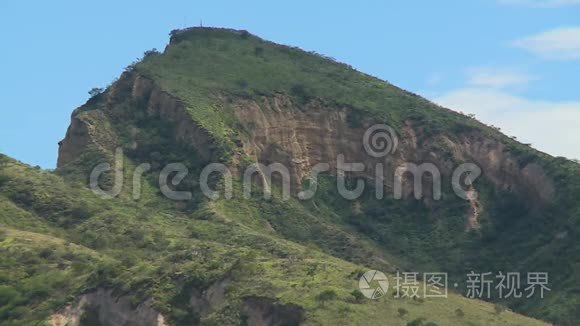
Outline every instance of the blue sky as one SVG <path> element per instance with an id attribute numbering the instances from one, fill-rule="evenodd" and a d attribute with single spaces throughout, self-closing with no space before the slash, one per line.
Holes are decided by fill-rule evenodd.
<path id="1" fill-rule="evenodd" d="M 72 111 L 87 100 L 90 87 L 103 87 L 120 74 L 125 66 L 151 48 L 164 49 L 170 30 L 199 24 L 244 29 L 270 40 L 325 54 L 454 109 L 475 114 L 480 120 L 501 127 L 506 133 L 553 155 L 580 159 L 580 0 L 543 0 L 393 1 L 342 2 L 338 1 L 167 1 L 100 1 L 92 3 L 57 0 L 51 1 L 3 0 L 0 4 L 0 142 L 0 151 L 27 163 L 54 169 L 57 153 L 57 142 L 64 136 Z"/>

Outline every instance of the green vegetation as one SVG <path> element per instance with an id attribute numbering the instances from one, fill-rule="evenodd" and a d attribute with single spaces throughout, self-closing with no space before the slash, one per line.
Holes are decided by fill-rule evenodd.
<path id="1" fill-rule="evenodd" d="M 120 295 L 130 295 L 136 305 L 152 298 L 153 307 L 166 315 L 170 322 L 177 324 L 200 320 L 205 324 L 235 324 L 244 319 L 242 299 L 251 296 L 267 297 L 281 305 L 293 304 L 305 308 L 310 323 L 337 323 L 360 324 L 372 319 L 394 324 L 401 322 L 396 311 L 404 309 L 409 321 L 424 316 L 441 324 L 450 325 L 456 323 L 454 309 L 460 307 L 471 315 L 476 326 L 499 322 L 517 325 L 532 325 L 538 322 L 508 312 L 497 316 L 491 303 L 474 306 L 471 301 L 453 293 L 447 301 L 428 300 L 418 306 L 411 301 L 385 297 L 380 300 L 362 300 L 357 291 L 359 274 L 367 268 L 323 253 L 331 250 L 333 243 L 311 242 L 307 240 L 288 241 L 282 235 L 267 231 L 262 219 L 270 217 L 268 211 L 258 210 L 248 216 L 251 206 L 234 213 L 222 202 L 200 202 L 194 207 L 179 207 L 153 196 L 137 202 L 123 199 L 107 200 L 97 198 L 89 191 L 67 183 L 60 177 L 8 160 L 0 171 L 8 182 L 0 188 L 0 252 L 0 295 L 2 324 L 28 324 L 46 319 L 48 315 L 74 300 L 81 293 L 100 287 L 110 288 Z M 231 280 L 225 291 L 228 301 L 212 313 L 201 316 L 191 311 L 187 304 L 193 288 L 201 291 L 225 279 Z M 88 213 L 72 223 L 72 216 L 61 219 L 53 218 L 74 206 L 76 202 Z M 27 201 L 14 202 L 8 199 L 14 196 L 11 185 L 22 184 L 18 191 L 23 198 L 34 198 L 35 205 L 29 206 Z M 41 216 L 38 204 L 52 207 L 52 202 L 65 203 L 72 200 L 63 210 L 51 209 Z M 276 212 L 284 218 L 292 218 L 294 212 L 288 210 Z M 325 223 L 311 226 L 316 229 L 337 228 Z M 94 321 L 94 311 L 89 310 L 83 318 Z M 372 250 L 371 244 L 362 241 L 358 246 Z"/>
<path id="2" fill-rule="evenodd" d="M 403 318 L 404 316 L 408 314 L 408 311 L 404 308 L 400 308 L 397 310 L 399 317 Z"/>
<path id="3" fill-rule="evenodd" d="M 285 308 L 306 319 L 306 325 L 356 325 L 376 323 L 382 325 L 539 325 L 543 323 L 514 313 L 510 309 L 549 321 L 564 323 L 579 319 L 580 307 L 577 234 L 580 230 L 580 164 L 544 155 L 472 119 L 434 105 L 419 97 L 318 54 L 264 41 L 246 32 L 204 28 L 173 32 L 171 43 L 162 54 L 155 49 L 145 52 L 143 60 L 129 65 L 125 76 L 145 76 L 186 106 L 192 121 L 212 137 L 211 159 L 176 138 L 175 124 L 151 113 L 151 108 L 132 96 L 133 89 L 121 79 L 104 92 L 97 89 L 87 103 L 76 111 L 74 116 L 98 131 L 77 159 L 53 173 L 34 169 L 0 154 L 0 325 L 23 325 L 46 321 L 50 314 L 75 301 L 79 295 L 100 288 L 112 289 L 115 295 L 129 297 L 135 305 L 146 302 L 169 319 L 169 324 L 245 325 L 250 318 L 248 310 L 252 299 L 284 316 Z M 283 93 L 304 111 L 316 100 L 330 107 L 350 109 L 346 120 L 349 127 L 360 127 L 370 117 L 400 130 L 409 119 L 425 138 L 442 134 L 455 141 L 468 134 L 502 141 L 521 169 L 533 162 L 545 170 L 558 190 L 552 201 L 536 207 L 508 189 L 496 189 L 486 176 L 475 183 L 484 209 L 479 231 L 465 232 L 466 202 L 454 197 L 448 185 L 443 190 L 442 200 L 434 202 L 386 199 L 377 201 L 371 184 L 356 204 L 341 198 L 335 189 L 336 179 L 331 174 L 320 177 L 318 194 L 309 201 L 282 200 L 275 184 L 272 199 L 264 200 L 256 186 L 251 199 L 243 199 L 240 179 L 234 181 L 234 199 L 206 200 L 192 176 L 177 187 L 194 191 L 193 199 L 182 203 L 165 199 L 156 185 L 160 171 L 167 163 L 183 162 L 194 177 L 210 159 L 248 164 L 255 159 L 245 156 L 240 144 L 249 136 L 234 115 L 233 102 L 240 100 L 259 101 Z M 462 284 L 446 299 L 407 300 L 394 298 L 390 293 L 379 300 L 367 300 L 358 288 L 358 279 L 370 268 L 387 272 L 391 285 L 396 270 L 449 272 L 450 281 Z M 543 298 L 486 302 L 463 299 L 465 275 L 470 271 L 549 271 L 551 291 Z M 96 196 L 86 188 L 88 172 L 99 163 L 112 162 L 116 146 L 124 150 L 123 170 L 132 172 L 140 163 L 151 163 L 151 170 L 144 174 L 140 200 L 132 200 L 131 173 L 125 173 L 125 186 L 119 197 L 109 201 Z M 224 301 L 205 305 L 203 292 L 223 290 Z M 97 312 L 89 309 L 83 317 L 87 325 L 96 321 Z M 453 158 L 448 144 L 436 144 L 440 151 Z M 199 308 L 194 310 L 188 303 L 198 294 Z M 103 182 L 110 187 L 114 178 L 106 174 Z M 224 186 L 218 177 L 211 184 L 219 189 Z"/>
<path id="4" fill-rule="evenodd" d="M 356 289 L 351 292 L 351 296 L 353 297 L 354 302 L 355 302 L 359 303 L 364 301 L 365 298 L 363 294 L 359 289 Z"/>
<path id="5" fill-rule="evenodd" d="M 243 137 L 232 116 L 232 109 L 218 97 L 258 98 L 281 93 L 291 95 L 298 104 L 304 104 L 314 97 L 337 107 L 349 107 L 378 117 L 396 127 L 401 126 L 404 119 L 420 115 L 432 129 L 459 123 L 463 117 L 450 111 L 445 112 L 413 94 L 407 93 L 387 83 L 359 72 L 346 65 L 330 61 L 326 57 L 262 40 L 252 35 L 219 29 L 193 29 L 185 32 L 175 31 L 172 37 L 172 43 L 162 55 L 147 58 L 135 66 L 138 72 L 152 79 L 165 90 L 183 100 L 191 110 L 192 118 L 212 134 L 224 146 L 224 151 L 231 152 L 236 138 Z"/>
<path id="6" fill-rule="evenodd" d="M 325 302 L 335 300 L 337 297 L 337 295 L 335 291 L 333 290 L 324 290 L 315 297 L 316 300 L 324 304 Z"/>
<path id="7" fill-rule="evenodd" d="M 104 89 L 102 88 L 93 88 L 88 92 L 91 97 L 94 97 L 99 95 L 103 93 L 104 91 Z"/>

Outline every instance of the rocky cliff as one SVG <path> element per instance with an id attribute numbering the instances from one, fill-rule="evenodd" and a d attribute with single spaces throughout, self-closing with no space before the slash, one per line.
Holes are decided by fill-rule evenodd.
<path id="1" fill-rule="evenodd" d="M 303 182 L 308 179 L 314 166 L 321 163 L 329 163 L 329 173 L 336 175 L 338 156 L 342 155 L 345 163 L 363 163 L 364 170 L 354 174 L 373 180 L 377 177 L 376 165 L 382 166 L 383 186 L 391 196 L 398 169 L 408 163 L 433 163 L 445 179 L 450 179 L 455 168 L 462 162 L 473 162 L 479 166 L 488 180 L 499 190 L 512 192 L 523 198 L 530 198 L 529 204 L 540 205 L 551 200 L 554 193 L 554 185 L 541 166 L 534 162 L 521 163 L 505 144 L 479 131 L 475 131 L 449 136 L 448 131 L 432 132 L 410 119 L 403 121 L 403 126 L 395 135 L 397 143 L 394 152 L 378 158 L 368 154 L 364 147 L 365 131 L 383 121 L 349 107 L 331 106 L 317 99 L 300 104 L 287 95 L 260 96 L 256 99 L 217 97 L 221 104 L 230 106 L 235 122 L 241 129 L 237 131 L 244 135 L 232 151 L 235 155 L 232 161 L 219 161 L 218 142 L 211 133 L 193 118 L 185 102 L 163 90 L 152 80 L 137 73 L 126 73 L 105 92 L 98 104 L 88 103 L 75 112 L 64 140 L 60 142 L 58 166 L 63 167 L 73 162 L 92 145 L 100 150 L 102 154 L 111 156 L 123 131 L 115 130 L 114 124 L 119 128 L 128 129 L 131 136 L 129 148 L 135 151 L 147 145 L 134 137 L 142 126 L 115 122 L 119 117 L 138 114 L 161 120 L 171 125 L 171 137 L 174 142 L 193 148 L 200 156 L 203 161 L 228 163 L 233 171 L 238 171 L 241 158 L 257 163 L 265 164 L 280 163 L 289 170 L 294 193 L 298 192 Z M 407 177 L 403 181 L 404 197 L 412 196 L 414 179 Z M 475 213 L 466 211 L 466 227 L 471 230 Z M 426 198 L 432 197 L 432 183 L 427 178 L 425 186 Z M 348 120 L 354 116 L 360 117 L 356 124 Z M 470 193 L 477 194 L 473 188 Z"/>

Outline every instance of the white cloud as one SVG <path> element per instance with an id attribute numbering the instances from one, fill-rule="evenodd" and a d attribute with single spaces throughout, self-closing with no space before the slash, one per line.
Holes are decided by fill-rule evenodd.
<path id="1" fill-rule="evenodd" d="M 575 5 L 580 5 L 580 0 L 498 0 L 499 4 L 512 5 L 518 5 L 537 8 L 552 8 L 568 6 Z"/>
<path id="2" fill-rule="evenodd" d="M 440 73 L 436 72 L 428 76 L 426 83 L 430 86 L 435 86 L 440 84 L 444 79 L 442 75 Z"/>
<path id="3" fill-rule="evenodd" d="M 512 45 L 529 51 L 545 58 L 567 60 L 580 59 L 580 27 L 563 27 L 547 31 L 520 39 L 512 42 Z"/>
<path id="4" fill-rule="evenodd" d="M 537 78 L 533 76 L 515 69 L 511 68 L 483 67 L 478 67 L 476 68 L 472 68 L 467 71 L 469 85 L 479 87 L 504 88 L 514 86 L 524 86 Z"/>
<path id="5" fill-rule="evenodd" d="M 580 137 L 578 137 L 578 126 L 580 126 L 580 102 L 566 102 L 533 100 L 512 95 L 503 91 L 480 88 L 462 88 L 434 98 L 434 102 L 449 108 L 467 113 L 473 113 L 482 122 L 500 127 L 505 134 L 517 136 L 519 140 L 525 143 L 531 143 L 533 147 L 556 156 L 564 156 L 570 158 L 580 158 Z"/>

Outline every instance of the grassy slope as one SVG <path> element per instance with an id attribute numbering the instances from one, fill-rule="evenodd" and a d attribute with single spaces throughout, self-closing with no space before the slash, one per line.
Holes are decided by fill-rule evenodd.
<path id="1" fill-rule="evenodd" d="M 334 324 L 351 325 L 376 324 L 403 325 L 420 317 L 441 325 L 484 325 L 492 323 L 511 325 L 525 325 L 542 324 L 507 311 L 498 315 L 491 304 L 469 300 L 453 293 L 448 300 L 429 300 L 425 301 L 399 300 L 387 297 L 377 301 L 365 300 L 357 303 L 350 293 L 357 288 L 358 274 L 368 268 L 324 254 L 315 246 L 307 246 L 286 240 L 275 232 L 268 232 L 253 220 L 236 220 L 237 215 L 229 213 L 224 203 L 201 203 L 187 213 L 155 198 L 135 203 L 123 200 L 108 201 L 97 198 L 87 190 L 65 182 L 59 177 L 21 164 L 1 156 L 0 179 L 0 305 L 0 323 L 4 325 L 32 324 L 46 319 L 48 314 L 72 299 L 81 292 L 97 286 L 111 286 L 120 294 L 131 294 L 137 304 L 152 296 L 154 306 L 169 316 L 173 322 L 179 324 L 198 317 L 187 313 L 183 294 L 193 287 L 203 289 L 213 282 L 229 277 L 233 281 L 227 288 L 228 303 L 203 320 L 205 324 L 234 324 L 243 318 L 239 310 L 241 298 L 250 295 L 271 297 L 282 303 L 293 303 L 305 307 L 309 324 Z M 316 299 L 317 294 L 329 290 L 335 291 L 337 298 L 325 303 Z M 456 316 L 457 308 L 464 312 L 464 317 Z M 399 318 L 399 308 L 408 312 Z"/>

